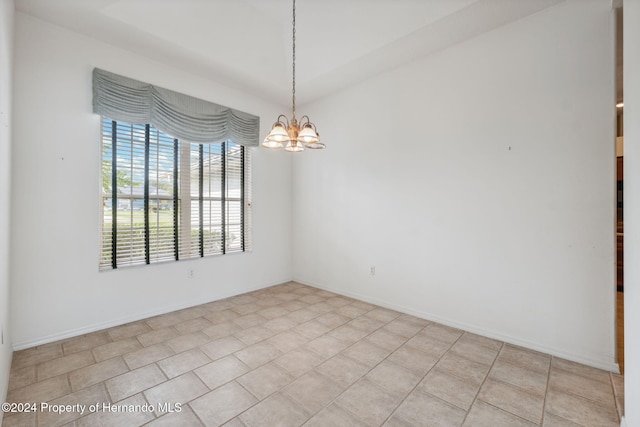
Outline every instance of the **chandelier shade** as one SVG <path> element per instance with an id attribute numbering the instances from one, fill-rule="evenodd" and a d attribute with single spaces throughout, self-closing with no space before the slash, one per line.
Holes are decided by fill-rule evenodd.
<path id="1" fill-rule="evenodd" d="M 293 49 L 292 74 L 292 117 L 289 121 L 285 115 L 280 115 L 277 120 L 273 125 L 271 130 L 261 145 L 266 148 L 274 149 L 285 148 L 286 151 L 293 152 L 298 152 L 302 151 L 306 148 L 313 149 L 325 149 L 325 144 L 320 141 L 320 138 L 315 126 L 310 120 L 308 116 L 303 116 L 299 122 L 296 118 L 296 108 L 295 104 L 296 98 L 296 70 L 295 66 L 296 54 L 296 0 L 293 0 L 293 28 L 292 45 Z"/>

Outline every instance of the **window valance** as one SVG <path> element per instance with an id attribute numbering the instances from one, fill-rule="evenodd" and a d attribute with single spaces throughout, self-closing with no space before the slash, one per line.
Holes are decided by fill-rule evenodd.
<path id="1" fill-rule="evenodd" d="M 259 128 L 259 117 L 237 110 L 132 79 L 96 68 L 93 71 L 93 112 L 109 119 L 137 124 L 149 124 L 169 135 L 182 140 L 195 143 L 218 143 L 230 139 L 235 143 L 247 146 L 258 146 Z"/>

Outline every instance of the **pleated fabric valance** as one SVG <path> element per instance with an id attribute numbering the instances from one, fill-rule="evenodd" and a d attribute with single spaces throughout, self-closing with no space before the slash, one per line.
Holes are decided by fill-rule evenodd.
<path id="1" fill-rule="evenodd" d="M 195 143 L 217 143 L 230 139 L 235 143 L 247 146 L 258 146 L 259 128 L 259 117 L 230 108 L 196 98 L 96 68 L 93 71 L 93 111 L 109 119 L 137 124 L 150 124 L 159 130 L 178 139 Z"/>

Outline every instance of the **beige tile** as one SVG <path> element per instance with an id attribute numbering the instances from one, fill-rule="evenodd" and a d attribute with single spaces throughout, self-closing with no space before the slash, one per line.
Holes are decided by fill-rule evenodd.
<path id="1" fill-rule="evenodd" d="M 308 422 L 304 424 L 304 427 L 325 427 L 329 426 L 334 427 L 367 427 L 367 424 L 356 417 L 336 404 L 330 404 L 308 420 Z"/>
<path id="2" fill-rule="evenodd" d="M 179 319 L 183 322 L 206 316 L 210 314 L 211 312 L 205 308 L 201 306 L 195 306 L 187 308 L 175 312 Z"/>
<path id="3" fill-rule="evenodd" d="M 489 377 L 495 379 L 512 384 L 534 394 L 543 395 L 546 393 L 548 375 L 538 371 L 534 371 L 500 360 L 495 362 L 490 372 Z"/>
<path id="4" fill-rule="evenodd" d="M 246 347 L 244 343 L 232 336 L 227 336 L 211 342 L 200 347 L 200 350 L 203 352 L 213 361 L 233 353 Z"/>
<path id="5" fill-rule="evenodd" d="M 369 310 L 363 309 L 365 308 L 356 307 L 352 305 L 345 305 L 334 310 L 335 313 L 348 317 L 352 319 L 360 316 L 366 313 Z"/>
<path id="6" fill-rule="evenodd" d="M 228 323 L 241 316 L 239 314 L 231 309 L 227 309 L 229 310 L 216 311 L 205 316 L 205 318 L 214 324 Z"/>
<path id="7" fill-rule="evenodd" d="M 227 384 L 196 399 L 189 404 L 195 413 L 206 425 L 215 426 L 221 425 L 244 411 L 259 401 L 234 381 Z"/>
<path id="8" fill-rule="evenodd" d="M 500 349 L 489 348 L 485 346 L 480 342 L 469 339 L 467 339 L 463 336 L 451 346 L 450 351 L 473 361 L 488 365 L 492 365 L 498 354 Z"/>
<path id="9" fill-rule="evenodd" d="M 99 404 L 109 404 L 109 400 L 103 383 L 95 385 L 61 397 L 52 401 L 48 402 L 49 408 L 40 408 L 38 415 L 38 424 L 43 426 L 52 427 L 56 427 L 64 425 L 77 419 L 84 415 L 89 415 L 89 406 Z M 65 408 L 64 411 L 56 411 L 56 407 L 61 408 Z"/>
<path id="10" fill-rule="evenodd" d="M 382 330 L 393 333 L 408 339 L 412 337 L 422 330 L 425 327 L 422 325 L 413 323 L 406 320 L 400 317 L 390 322 L 383 326 Z"/>
<path id="11" fill-rule="evenodd" d="M 67 375 L 62 375 L 31 384 L 23 387 L 10 390 L 5 401 L 13 403 L 38 402 L 46 402 L 67 394 L 71 393 L 71 389 L 68 380 Z"/>
<path id="12" fill-rule="evenodd" d="M 236 332 L 234 335 L 238 339 L 248 345 L 254 344 L 258 342 L 262 341 L 276 334 L 271 330 L 262 326 L 256 326 Z"/>
<path id="13" fill-rule="evenodd" d="M 549 413 L 545 413 L 543 417 L 544 417 L 542 425 L 544 427 L 583 427 L 582 425 L 574 423 L 558 416 Z"/>
<path id="14" fill-rule="evenodd" d="M 457 340 L 458 340 L 463 333 L 463 331 L 443 325 L 436 323 L 432 323 L 427 326 L 421 332 L 421 334 L 425 334 L 427 336 L 435 338 L 446 343 L 453 344 Z"/>
<path id="15" fill-rule="evenodd" d="M 193 372 L 189 372 L 145 391 L 144 395 L 149 403 L 154 406 L 156 416 L 167 412 L 163 411 L 159 404 L 163 403 L 178 404 L 176 403 L 184 404 L 208 392 L 207 388 Z"/>
<path id="16" fill-rule="evenodd" d="M 280 393 L 275 393 L 270 396 L 256 405 L 247 410 L 239 416 L 240 420 L 248 427 L 279 426 L 298 426 L 304 423 L 309 416 L 298 404 L 286 396 Z"/>
<path id="17" fill-rule="evenodd" d="M 184 427 L 203 427 L 203 425 L 188 405 L 181 405 L 180 412 L 176 412 L 168 413 L 160 417 L 145 425 L 145 427 L 173 427 L 177 426 Z"/>
<path id="18" fill-rule="evenodd" d="M 303 308 L 292 312 L 285 316 L 286 318 L 291 320 L 299 324 L 303 323 L 316 318 L 316 317 L 320 316 L 320 313 L 315 312 L 307 308 Z"/>
<path id="19" fill-rule="evenodd" d="M 435 337 L 422 333 L 418 333 L 406 342 L 406 345 L 419 350 L 426 353 L 437 357 L 441 357 L 451 348 L 452 344 L 448 342 L 442 341 Z"/>
<path id="20" fill-rule="evenodd" d="M 599 369 L 563 359 L 557 357 L 553 357 L 551 363 L 552 371 L 556 370 L 560 370 L 568 372 L 572 374 L 582 376 L 590 379 L 594 381 L 598 381 L 605 384 L 610 384 L 610 377 L 609 372 Z"/>
<path id="21" fill-rule="evenodd" d="M 308 304 L 315 304 L 317 303 L 326 301 L 326 298 L 320 297 L 316 295 L 309 295 L 299 298 L 299 300 Z"/>
<path id="22" fill-rule="evenodd" d="M 407 345 L 403 345 L 389 356 L 388 360 L 392 362 L 400 365 L 413 371 L 419 375 L 424 375 L 435 365 L 438 360 L 437 357 L 408 346 Z"/>
<path id="23" fill-rule="evenodd" d="M 317 321 L 333 329 L 343 325 L 352 320 L 351 318 L 332 312 L 326 313 L 321 315 L 316 318 Z"/>
<path id="24" fill-rule="evenodd" d="M 140 321 L 136 322 L 129 323 L 109 329 L 107 332 L 110 337 L 112 341 L 118 341 L 129 338 L 148 332 L 152 330 L 149 326 L 145 321 Z"/>
<path id="25" fill-rule="evenodd" d="M 144 348 L 125 355 L 123 357 L 130 369 L 135 369 L 166 358 L 175 354 L 176 353 L 165 344 L 157 344 Z"/>
<path id="26" fill-rule="evenodd" d="M 417 326 L 425 327 L 431 323 L 430 321 L 419 317 L 407 314 L 402 314 L 396 319 L 398 320 L 413 324 Z"/>
<path id="27" fill-rule="evenodd" d="M 204 317 L 197 317 L 180 323 L 173 326 L 182 334 L 186 334 L 195 332 L 200 331 L 208 327 L 212 326 L 212 323 Z"/>
<path id="28" fill-rule="evenodd" d="M 348 344 L 352 344 L 356 342 L 369 334 L 367 332 L 347 325 L 344 325 L 332 330 L 327 334 L 343 341 Z"/>
<path id="29" fill-rule="evenodd" d="M 282 355 L 282 352 L 267 342 L 262 342 L 256 343 L 243 349 L 235 352 L 234 355 L 250 368 L 254 369 Z"/>
<path id="30" fill-rule="evenodd" d="M 478 395 L 478 399 L 525 419 L 537 424 L 542 423 L 542 416 L 544 408 L 544 397 L 539 395 L 535 395 L 513 385 L 489 378 L 484 383 Z"/>
<path id="31" fill-rule="evenodd" d="M 187 372 L 206 364 L 212 361 L 203 352 L 198 349 L 193 349 L 180 353 L 162 360 L 158 362 L 158 365 L 168 378 L 173 378 Z"/>
<path id="32" fill-rule="evenodd" d="M 153 329 L 163 329 L 174 325 L 183 321 L 175 312 L 173 312 L 146 319 L 145 322 Z"/>
<path id="33" fill-rule="evenodd" d="M 625 413 L 625 404 L 624 381 L 624 376 L 615 374 L 611 374 L 612 383 L 614 390 L 614 397 L 616 401 L 616 405 L 620 419 Z"/>
<path id="34" fill-rule="evenodd" d="M 296 378 L 309 371 L 317 366 L 324 361 L 324 358 L 309 350 L 303 349 L 295 349 L 281 356 L 275 360 L 275 363 L 284 369 Z"/>
<path id="35" fill-rule="evenodd" d="M 385 308 L 377 307 L 370 311 L 365 314 L 365 316 L 381 321 L 385 323 L 388 323 L 400 316 L 399 312 Z"/>
<path id="36" fill-rule="evenodd" d="M 459 341 L 467 341 L 476 343 L 485 347 L 489 349 L 495 350 L 499 352 L 503 346 L 503 343 L 499 341 L 486 337 L 472 333 L 468 332 L 464 332 L 463 336 L 461 337 Z"/>
<path id="37" fill-rule="evenodd" d="M 401 398 L 396 395 L 385 390 L 365 379 L 361 379 L 350 387 L 334 401 L 338 404 L 338 406 L 354 414 L 368 425 L 381 425 L 384 420 L 388 417 L 400 402 Z"/>
<path id="38" fill-rule="evenodd" d="M 313 351 L 326 359 L 330 358 L 343 350 L 348 346 L 348 344 L 340 340 L 329 335 L 323 335 L 309 342 L 305 346 L 305 348 Z"/>
<path id="39" fill-rule="evenodd" d="M 391 352 L 364 341 L 358 341 L 350 347 L 343 351 L 341 354 L 351 358 L 360 363 L 371 368 L 387 357 Z"/>
<path id="40" fill-rule="evenodd" d="M 210 327 L 203 329 L 202 333 L 205 333 L 211 339 L 217 339 L 229 336 L 241 330 L 241 327 L 232 322 L 226 322 L 224 323 L 216 324 Z"/>
<path id="41" fill-rule="evenodd" d="M 335 307 L 325 302 L 318 302 L 320 303 L 313 304 L 308 307 L 308 309 L 315 312 L 319 314 L 327 313 L 330 312 L 335 309 Z"/>
<path id="42" fill-rule="evenodd" d="M 533 427 L 538 425 L 525 420 L 481 401 L 476 401 L 468 414 L 463 426 L 468 427 Z"/>
<path id="43" fill-rule="evenodd" d="M 239 315 L 244 316 L 253 313 L 254 313 L 263 309 L 263 307 L 257 304 L 253 303 L 249 303 L 247 304 L 236 305 L 230 309 Z"/>
<path id="44" fill-rule="evenodd" d="M 148 347 L 156 344 L 163 343 L 179 335 L 179 332 L 173 327 L 166 328 L 154 330 L 150 332 L 144 333 L 137 336 L 138 341 L 145 347 Z"/>
<path id="45" fill-rule="evenodd" d="M 305 308 L 309 305 L 305 303 L 300 301 L 290 300 L 292 301 L 288 301 L 281 304 L 282 307 L 285 308 L 291 312 L 297 311 Z"/>
<path id="46" fill-rule="evenodd" d="M 547 374 L 549 370 L 551 360 L 550 356 L 530 350 L 506 344 L 502 349 L 497 360 L 506 362 L 532 370 L 545 374 Z"/>
<path id="47" fill-rule="evenodd" d="M 210 363 L 194 370 L 195 374 L 212 390 L 240 376 L 249 371 L 248 367 L 234 356 L 230 355 Z"/>
<path id="48" fill-rule="evenodd" d="M 367 312 L 377 307 L 376 306 L 362 301 L 360 301 L 356 300 L 349 306 L 359 308 L 364 310 Z"/>
<path id="49" fill-rule="evenodd" d="M 282 317 L 280 318 L 275 318 L 268 321 L 263 324 L 263 326 L 269 329 L 275 333 L 279 333 L 281 332 L 288 331 L 299 324 L 295 321 L 286 317 Z"/>
<path id="50" fill-rule="evenodd" d="M 127 338 L 127 339 L 116 341 L 96 347 L 92 351 L 96 361 L 99 362 L 114 357 L 130 353 L 141 348 L 143 348 L 136 338 Z"/>
<path id="51" fill-rule="evenodd" d="M 129 368 L 121 357 L 116 357 L 69 372 L 69 380 L 72 390 L 76 391 L 101 382 L 129 371 Z"/>
<path id="52" fill-rule="evenodd" d="M 232 297 L 228 300 L 231 302 L 236 306 L 241 305 L 253 303 L 255 303 L 259 298 L 250 295 L 244 294 L 245 295 L 240 295 Z"/>
<path id="53" fill-rule="evenodd" d="M 346 388 L 354 383 L 367 373 L 370 369 L 369 367 L 357 362 L 354 360 L 343 355 L 339 354 L 323 363 L 314 370 L 334 380 L 342 386 Z"/>
<path id="54" fill-rule="evenodd" d="M 301 335 L 291 331 L 285 331 L 265 340 L 284 353 L 300 347 L 309 341 L 306 337 L 301 336 Z"/>
<path id="55" fill-rule="evenodd" d="M 583 425 L 605 427 L 619 427 L 619 421 L 615 408 L 605 407 L 585 398 L 561 391 L 550 389 L 547 394 L 545 410 L 548 414 L 551 414 L 572 422 Z"/>
<path id="56" fill-rule="evenodd" d="M 206 309 L 211 312 L 222 311 L 236 307 L 236 304 L 228 300 L 216 300 L 218 301 L 213 301 L 202 305 L 202 307 Z"/>
<path id="57" fill-rule="evenodd" d="M 236 379 L 236 381 L 256 397 L 261 400 L 273 393 L 280 390 L 292 381 L 294 377 L 274 363 L 268 363 L 256 369 L 255 369 Z"/>
<path id="58" fill-rule="evenodd" d="M 369 372 L 364 378 L 391 392 L 403 396 L 409 393 L 421 380 L 421 376 L 401 366 L 388 361 L 383 361 Z"/>
<path id="59" fill-rule="evenodd" d="M 480 384 L 476 384 L 434 367 L 421 382 L 416 389 L 421 392 L 430 394 L 435 396 L 466 411 L 470 408 L 480 388 Z"/>
<path id="60" fill-rule="evenodd" d="M 167 380 L 167 378 L 155 364 L 151 364 L 143 367 L 110 379 L 106 381 L 105 385 L 113 402 L 117 402 L 157 385 Z"/>
<path id="61" fill-rule="evenodd" d="M 346 297 L 340 296 L 337 296 L 326 299 L 328 300 L 325 301 L 335 307 L 342 307 L 350 304 L 354 302 L 354 300 Z"/>
<path id="62" fill-rule="evenodd" d="M 37 366 L 37 379 L 40 381 L 69 372 L 76 369 L 90 365 L 95 363 L 93 356 L 90 351 L 84 351 L 75 353 L 44 362 Z"/>
<path id="63" fill-rule="evenodd" d="M 17 351 L 13 353 L 12 364 L 12 369 L 19 369 L 27 366 L 31 366 L 63 356 L 62 344 L 58 342 L 56 343 L 47 344 L 23 350 Z"/>
<path id="64" fill-rule="evenodd" d="M 62 347 L 65 355 L 81 351 L 94 349 L 93 348 L 113 341 L 107 332 L 97 332 L 88 334 L 72 338 L 62 343 Z"/>
<path id="65" fill-rule="evenodd" d="M 470 360 L 457 354 L 449 352 L 444 355 L 438 362 L 436 366 L 440 369 L 448 372 L 461 378 L 469 381 L 477 385 L 482 383 L 489 372 L 490 366 Z"/>
<path id="66" fill-rule="evenodd" d="M 363 315 L 352 320 L 345 325 L 347 325 L 355 328 L 360 329 L 368 333 L 370 333 L 380 328 L 386 324 L 386 323 L 378 320 L 367 317 Z"/>
<path id="67" fill-rule="evenodd" d="M 207 343 L 211 341 L 211 338 L 200 331 L 196 332 L 178 336 L 167 341 L 167 345 L 173 350 L 177 353 L 180 353 L 193 348 L 198 347 Z"/>
<path id="68" fill-rule="evenodd" d="M 324 324 L 314 319 L 301 324 L 295 327 L 293 330 L 303 336 L 311 340 L 316 338 L 324 334 L 332 329 L 331 327 Z"/>
<path id="69" fill-rule="evenodd" d="M 391 352 L 395 350 L 403 344 L 405 343 L 406 339 L 403 337 L 381 329 L 379 329 L 366 337 L 365 340 L 375 345 Z"/>
<path id="70" fill-rule="evenodd" d="M 264 324 L 269 320 L 257 314 L 248 314 L 237 318 L 232 321 L 233 323 L 237 325 L 242 329 L 247 329 L 252 327 L 262 325 Z"/>
<path id="71" fill-rule="evenodd" d="M 256 304 L 260 305 L 263 307 L 269 307 L 278 305 L 284 302 L 280 299 L 276 297 L 263 297 L 265 298 L 261 298 L 256 301 Z"/>
<path id="72" fill-rule="evenodd" d="M 283 391 L 291 398 L 300 404 L 304 410 L 311 414 L 313 414 L 317 412 L 330 402 L 342 392 L 344 388 L 329 378 L 314 371 L 310 371 L 285 387 Z"/>
<path id="73" fill-rule="evenodd" d="M 103 410 L 98 411 L 80 419 L 76 422 L 78 427 L 92 427 L 96 426 L 105 427 L 135 426 L 142 425 L 154 419 L 155 417 L 152 411 L 149 411 L 150 407 L 140 393 L 122 401 L 109 405 L 105 405 Z M 131 405 L 141 410 L 125 411 L 120 408 L 127 408 Z"/>
<path id="74" fill-rule="evenodd" d="M 11 368 L 8 387 L 8 391 L 23 387 L 27 385 L 35 383 L 37 379 L 36 370 L 36 366 L 32 365 L 17 369 Z"/>
<path id="75" fill-rule="evenodd" d="M 257 312 L 257 314 L 267 319 L 272 319 L 283 316 L 287 315 L 290 311 L 280 305 L 276 306 L 265 308 Z"/>
<path id="76" fill-rule="evenodd" d="M 441 426 L 444 427 L 457 426 L 461 425 L 467 412 L 435 397 L 419 392 L 412 392 L 401 404 L 391 418 L 391 420 L 397 419 L 410 425 L 425 425 L 437 427 Z"/>
<path id="77" fill-rule="evenodd" d="M 2 423 L 2 427 L 36 427 L 36 412 L 24 412 L 20 413 L 11 414 L 5 413 Z"/>

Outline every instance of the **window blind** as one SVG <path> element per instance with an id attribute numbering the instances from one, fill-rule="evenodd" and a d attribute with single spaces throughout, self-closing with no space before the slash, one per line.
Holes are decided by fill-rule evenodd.
<path id="1" fill-rule="evenodd" d="M 100 269 L 106 269 L 244 251 L 250 249 L 250 174 L 249 156 L 244 146 L 227 141 L 216 144 L 199 144 L 184 142 L 169 136 L 152 126 L 128 123 L 102 118 L 102 184 L 103 190 L 102 237 Z"/>

